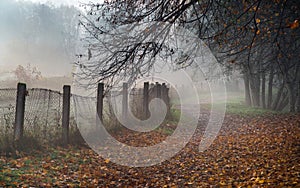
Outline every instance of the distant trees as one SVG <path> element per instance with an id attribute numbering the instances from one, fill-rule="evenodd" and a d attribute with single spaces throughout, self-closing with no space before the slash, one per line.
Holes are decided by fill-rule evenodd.
<path id="1" fill-rule="evenodd" d="M 27 66 L 25 67 L 21 65 L 18 65 L 16 69 L 13 72 L 19 82 L 24 82 L 28 84 L 30 84 L 34 81 L 36 80 L 40 80 L 42 78 L 42 74 L 41 73 L 38 69 L 37 67 L 30 65 L 32 64 L 27 64 Z"/>
<path id="2" fill-rule="evenodd" d="M 244 76 L 246 104 L 253 106 L 281 110 L 288 105 L 291 112 L 300 111 L 299 102 L 300 91 L 299 48 L 300 43 L 299 18 L 299 4 L 297 0 L 273 0 L 269 1 L 257 0 L 244 1 L 206 0 L 201 1 L 195 0 L 139 0 L 135 1 L 127 0 L 106 1 L 102 4 L 83 4 L 87 13 L 81 15 L 80 24 L 85 32 L 83 39 L 86 49 L 85 54 L 80 54 L 77 64 L 82 73 L 79 77 L 96 82 L 106 80 L 112 83 L 116 75 L 120 76 L 133 71 L 133 79 L 150 71 L 153 65 L 150 60 L 160 56 L 170 56 L 178 55 L 178 50 L 168 47 L 166 40 L 169 36 L 172 26 L 182 26 L 195 34 L 207 44 L 218 58 L 223 66 L 232 69 L 239 70 Z M 112 41 L 108 40 L 113 29 L 118 28 L 127 24 L 132 24 L 131 31 L 135 32 L 130 41 L 122 42 L 110 47 Z M 153 42 L 146 42 L 140 39 L 145 30 L 139 30 L 136 23 L 148 24 L 149 30 L 157 28 L 154 22 L 161 22 L 166 23 L 159 35 L 155 36 L 159 32 L 148 32 L 146 36 L 152 38 Z M 108 56 L 102 56 L 105 52 L 109 51 Z"/>
<path id="3" fill-rule="evenodd" d="M 48 65 L 49 71 L 55 72 L 55 68 L 51 67 L 60 66 L 65 67 L 69 66 L 71 71 L 71 66 L 67 65 L 72 63 L 76 57 L 75 56 L 78 37 L 78 15 L 80 11 L 73 6 L 55 6 L 48 3 L 34 3 L 30 1 L 0 0 L 0 37 L 1 43 L 0 60 L 2 63 L 19 64 L 23 65 L 27 62 L 37 65 L 48 63 L 55 66 L 49 66 Z"/>

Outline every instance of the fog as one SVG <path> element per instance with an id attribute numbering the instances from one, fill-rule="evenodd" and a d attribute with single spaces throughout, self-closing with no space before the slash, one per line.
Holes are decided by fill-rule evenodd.
<path id="1" fill-rule="evenodd" d="M 15 87 L 17 82 L 22 80 L 18 80 L 13 72 L 19 64 L 25 67 L 30 64 L 32 68 L 35 67 L 40 71 L 43 78 L 42 80 L 26 83 L 31 87 L 41 87 L 50 89 L 61 90 L 63 84 L 72 84 L 72 73 L 74 70 L 74 63 L 76 60 L 76 53 L 79 45 L 78 26 L 78 16 L 80 12 L 79 4 L 85 2 L 85 0 L 81 0 L 80 3 L 76 0 L 66 0 L 62 1 L 54 0 L 50 1 L 42 0 L 1 0 L 0 3 L 0 83 L 1 88 L 8 87 Z"/>
<path id="2" fill-rule="evenodd" d="M 78 14 L 79 10 L 73 5 L 76 1 L 61 1 L 66 3 L 61 4 L 57 3 L 60 1 L 51 1 L 44 4 L 43 1 L 26 1 L 0 0 L 0 71 L 1 75 L 0 79 L 6 79 L 14 76 L 10 73 L 19 65 L 25 66 L 30 64 L 38 69 L 44 77 L 55 76 L 70 76 L 72 71 L 72 65 L 75 60 L 76 46 L 78 38 L 77 33 Z"/>

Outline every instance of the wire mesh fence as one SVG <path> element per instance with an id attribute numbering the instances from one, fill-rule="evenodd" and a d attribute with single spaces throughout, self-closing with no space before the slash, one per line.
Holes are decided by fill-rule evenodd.
<path id="1" fill-rule="evenodd" d="M 16 96 L 17 90 L 12 88 L 7 88 L 9 89 L 0 89 L 0 128 L 1 140 L 0 138 L 1 145 L 6 145 L 13 140 L 13 129 L 15 114 L 15 110 Z"/>
<path id="2" fill-rule="evenodd" d="M 31 88 L 26 90 L 24 121 L 24 136 L 28 136 L 33 138 L 43 144 L 54 144 L 61 141 L 63 129 L 62 121 L 63 113 L 63 94 L 57 91 L 37 88 Z M 8 89 L 0 89 L 0 145 L 6 145 L 13 142 L 16 111 L 16 105 L 17 89 L 13 88 Z M 97 112 L 97 97 L 89 97 L 72 94 L 70 100 L 70 106 L 69 129 L 71 134 L 77 131 L 76 119 L 77 111 L 85 112 L 87 117 L 89 116 L 95 119 Z M 111 90 L 102 96 L 103 104 L 102 112 L 103 116 L 103 122 L 108 126 L 113 126 L 119 122 L 115 115 L 122 113 L 122 109 L 115 108 L 120 101 L 116 100 L 117 96 L 124 97 L 124 90 Z M 125 92 L 128 93 L 128 99 L 126 108 L 131 111 L 133 115 L 140 119 L 144 119 L 145 103 L 145 90 L 142 88 L 134 88 Z M 158 97 L 158 90 L 157 85 L 151 84 L 147 93 L 147 106 L 151 99 Z M 162 98 L 168 106 L 169 102 L 168 94 L 164 95 L 161 91 Z"/>
<path id="3" fill-rule="evenodd" d="M 36 139 L 42 143 L 55 143 L 60 139 L 61 135 L 62 103 L 62 93 L 46 89 L 32 88 L 27 90 L 27 94 L 25 103 L 24 126 L 24 136 L 32 136 Z M 16 101 L 17 89 L 11 88 L 13 89 L 0 89 L 0 130 L 1 138 L 5 138 L 7 142 L 7 139 L 12 142 L 14 128 L 16 105 Z M 74 109 L 73 100 L 71 100 L 70 119 L 70 125 L 72 131 L 76 129 L 74 114 Z M 3 139 L 0 141 L 4 142 Z"/>

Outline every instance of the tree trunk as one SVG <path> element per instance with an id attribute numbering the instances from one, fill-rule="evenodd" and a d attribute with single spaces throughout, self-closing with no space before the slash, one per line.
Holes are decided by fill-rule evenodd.
<path id="1" fill-rule="evenodd" d="M 252 105 L 250 91 L 250 85 L 249 76 L 246 72 L 243 77 L 244 79 L 245 95 L 245 103 L 247 106 L 251 106 Z"/>
<path id="2" fill-rule="evenodd" d="M 279 102 L 284 89 L 284 83 L 282 83 L 279 89 L 275 100 L 272 107 L 273 110 L 276 110 L 278 105 L 279 105 Z"/>
<path id="3" fill-rule="evenodd" d="M 283 95 L 282 94 L 282 99 L 280 103 L 279 104 L 278 106 L 277 104 L 277 109 L 275 110 L 279 111 L 281 111 L 288 105 L 289 99 L 288 101 L 289 97 L 288 99 L 287 94 L 285 91 Z"/>
<path id="4" fill-rule="evenodd" d="M 271 109 L 272 104 L 273 90 L 273 84 L 274 72 L 274 68 L 275 67 L 271 66 L 271 69 L 269 77 L 268 88 L 268 99 L 267 108 L 270 109 Z"/>
<path id="5" fill-rule="evenodd" d="M 253 75 L 250 80 L 250 86 L 251 90 L 252 102 L 254 103 L 252 103 L 254 107 L 259 107 L 260 101 L 260 80 L 258 75 Z"/>
<path id="6" fill-rule="evenodd" d="M 236 79 L 235 84 L 235 88 L 236 90 L 235 91 L 239 92 L 240 91 L 239 84 L 239 79 Z"/>
<path id="7" fill-rule="evenodd" d="M 262 79 L 261 86 L 262 84 L 261 99 L 261 107 L 265 109 L 266 107 L 266 100 L 265 96 L 266 98 L 265 92 L 266 88 L 265 90 L 266 86 L 265 88 L 266 83 L 266 79 L 265 72 L 262 72 Z"/>
<path id="8" fill-rule="evenodd" d="M 289 111 L 293 113 L 294 111 L 295 113 L 295 107 L 296 99 L 294 91 L 293 84 L 292 82 L 288 82 L 287 85 L 288 90 L 289 104 Z"/>
<path id="9" fill-rule="evenodd" d="M 296 102 L 296 112 L 300 113 L 300 63 L 299 62 L 297 68 L 296 73 L 296 75 L 295 73 L 296 77 L 296 85 L 295 83 L 296 91 L 297 91 L 296 94 L 296 100 L 295 98 Z"/>
<path id="10" fill-rule="evenodd" d="M 297 112 L 300 113 L 300 81 L 298 81 L 298 91 L 297 104 Z"/>

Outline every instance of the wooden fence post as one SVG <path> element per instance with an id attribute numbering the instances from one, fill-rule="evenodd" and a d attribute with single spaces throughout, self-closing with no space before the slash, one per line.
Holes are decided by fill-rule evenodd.
<path id="1" fill-rule="evenodd" d="M 166 105 L 167 109 L 167 118 L 170 118 L 171 117 L 170 112 L 170 106 L 169 93 L 169 89 L 165 83 L 163 83 L 162 86 L 162 98 Z"/>
<path id="2" fill-rule="evenodd" d="M 128 109 L 128 85 L 127 83 L 123 83 L 123 93 L 122 108 L 122 117 L 125 118 L 127 117 Z"/>
<path id="3" fill-rule="evenodd" d="M 160 99 L 161 99 L 161 95 L 162 97 L 161 92 L 161 83 L 160 85 L 157 81 L 156 83 L 156 97 Z"/>
<path id="4" fill-rule="evenodd" d="M 99 120 L 102 122 L 103 122 L 103 105 L 104 89 L 104 83 L 100 83 L 98 84 L 97 97 L 97 116 L 98 116 L 96 120 L 97 120 L 96 123 L 97 121 L 97 125 L 99 125 L 98 119 Z"/>
<path id="5" fill-rule="evenodd" d="M 14 140 L 17 141 L 21 139 L 22 139 L 23 135 L 24 125 L 24 117 L 25 109 L 26 91 L 26 84 L 22 83 L 18 83 L 17 88 L 16 106 L 15 120 L 14 129 Z"/>
<path id="6" fill-rule="evenodd" d="M 166 103 L 164 104 L 167 104 L 166 98 L 167 94 L 166 91 L 167 87 L 166 89 L 166 84 L 164 83 L 162 83 L 161 90 L 161 96 L 162 100 Z"/>
<path id="7" fill-rule="evenodd" d="M 70 111 L 70 107 L 71 87 L 68 85 L 64 85 L 63 88 L 63 100 L 62 123 L 62 128 L 63 134 L 62 132 L 63 140 L 63 145 L 65 145 L 69 144 L 69 123 Z"/>
<path id="8" fill-rule="evenodd" d="M 160 85 L 157 81 L 155 87 L 156 88 L 156 92 L 155 95 L 157 96 L 155 96 L 157 99 L 161 99 L 162 95 L 161 94 L 161 83 Z M 158 111 L 159 113 L 161 109 L 161 106 L 159 102 L 156 103 L 156 108 Z"/>
<path id="9" fill-rule="evenodd" d="M 148 109 L 149 101 L 149 82 L 144 82 L 143 97 L 144 95 L 143 100 L 143 107 L 144 117 L 146 120 L 149 116 L 149 107 Z"/>

